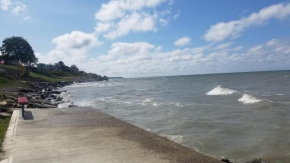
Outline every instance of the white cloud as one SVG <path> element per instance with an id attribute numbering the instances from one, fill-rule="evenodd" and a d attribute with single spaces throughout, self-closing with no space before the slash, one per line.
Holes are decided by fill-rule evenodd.
<path id="1" fill-rule="evenodd" d="M 180 13 L 176 13 L 173 17 L 175 19 L 177 19 L 180 15 Z"/>
<path id="2" fill-rule="evenodd" d="M 178 49 L 163 52 L 161 46 L 156 46 L 146 42 L 137 42 L 131 43 L 121 42 L 113 43 L 108 53 L 94 58 L 90 58 L 86 55 L 88 48 L 83 48 L 78 51 L 73 50 L 68 52 L 57 48 L 45 55 L 37 54 L 41 63 L 42 62 L 54 61 L 53 63 L 62 60 L 67 64 L 77 64 L 79 68 L 89 72 L 93 72 L 99 74 L 111 76 L 123 76 L 127 77 L 146 76 L 171 75 L 186 74 L 224 72 L 245 71 L 279 69 L 289 69 L 290 61 L 290 40 L 283 40 L 275 39 L 242 51 L 241 52 L 242 46 L 236 48 L 226 47 L 222 49 L 216 49 L 216 45 L 212 44 L 200 47 Z"/>
<path id="3" fill-rule="evenodd" d="M 150 53 L 154 48 L 155 46 L 146 42 L 141 42 L 129 43 L 125 43 L 119 42 L 117 43 L 113 43 L 111 47 L 111 50 L 109 51 L 109 55 L 137 55 L 135 54 L 142 55 L 146 55 Z"/>
<path id="4" fill-rule="evenodd" d="M 157 25 L 165 26 L 169 24 L 169 20 L 172 19 L 170 15 L 171 15 L 171 8 L 160 11 L 157 10 L 157 7 L 164 2 L 168 1 L 167 5 L 171 5 L 174 1 L 170 0 L 112 0 L 107 3 L 101 5 L 103 6 L 95 13 L 95 19 L 97 20 L 97 24 L 95 30 L 98 35 L 102 35 L 108 39 L 115 39 L 122 36 L 126 35 L 132 32 L 140 32 L 157 31 Z"/>
<path id="5" fill-rule="evenodd" d="M 179 46 L 184 46 L 190 44 L 191 40 L 191 38 L 189 37 L 183 37 L 175 41 L 174 45 Z"/>
<path id="6" fill-rule="evenodd" d="M 11 5 L 12 7 L 12 2 L 9 0 L 1 0 L 0 3 L 0 5 L 1 9 L 7 11 L 10 7 Z"/>
<path id="7" fill-rule="evenodd" d="M 100 10 L 96 12 L 95 17 L 97 20 L 102 21 L 111 21 L 115 19 L 122 18 L 120 17 L 124 16 L 127 11 L 136 11 L 140 10 L 144 8 L 154 8 L 166 0 L 133 0 L 135 1 L 129 0 L 114 0 L 102 5 L 101 9 Z"/>
<path id="8" fill-rule="evenodd" d="M 159 21 L 162 26 L 167 26 L 169 23 L 169 21 L 163 18 L 160 18 Z"/>
<path id="9" fill-rule="evenodd" d="M 261 45 L 253 47 L 247 51 L 251 52 L 250 53 L 260 52 L 259 51 L 264 47 Z"/>
<path id="10" fill-rule="evenodd" d="M 204 36 L 205 40 L 215 42 L 222 41 L 228 38 L 235 38 L 239 37 L 242 31 L 249 27 L 257 25 L 261 25 L 266 24 L 268 20 L 273 19 L 284 19 L 290 16 L 290 3 L 279 3 L 281 4 L 276 4 L 268 7 L 261 10 L 257 13 L 252 13 L 250 16 L 239 19 L 241 20 L 236 20 L 225 23 L 226 22 L 221 22 L 214 25 L 208 30 Z"/>
<path id="11" fill-rule="evenodd" d="M 27 16 L 23 18 L 26 22 L 27 21 L 31 19 L 31 17 L 29 16 Z"/>
<path id="12" fill-rule="evenodd" d="M 216 46 L 216 49 L 219 50 L 224 49 L 230 47 L 232 43 L 227 43 L 223 44 L 220 44 Z"/>
<path id="13" fill-rule="evenodd" d="M 82 49 L 102 44 L 94 34 L 89 34 L 79 31 L 73 31 L 72 33 L 68 33 L 57 37 L 52 40 L 53 43 L 56 44 L 56 49 L 66 50 L 70 49 L 68 50 Z"/>
<path id="14" fill-rule="evenodd" d="M 98 34 L 109 31 L 110 29 L 116 26 L 114 23 L 106 22 L 99 22 L 95 28 L 96 33 Z"/>
<path id="15" fill-rule="evenodd" d="M 77 31 L 73 31 L 73 32 L 62 35 L 55 38 L 51 41 L 56 45 L 55 49 L 51 50 L 48 54 L 43 54 L 37 53 L 37 57 L 39 58 L 39 62 L 46 63 L 55 63 L 61 60 L 65 62 L 65 64 L 71 65 L 72 64 L 79 64 L 83 62 L 85 58 L 86 60 L 88 49 L 95 46 L 99 46 L 102 44 L 95 35 L 96 34 L 88 34 L 83 32 Z"/>
<path id="16" fill-rule="evenodd" d="M 211 44 L 202 47 L 178 49 L 172 50 L 174 51 L 163 52 L 160 47 L 145 42 L 125 43 L 120 42 L 112 44 L 111 49 L 108 53 L 99 57 L 90 60 L 87 67 L 82 67 L 88 71 L 94 70 L 97 73 L 105 74 L 111 76 L 136 76 L 169 75 L 186 74 L 219 72 L 240 71 L 263 70 L 289 68 L 290 58 L 290 42 L 287 40 L 270 40 L 270 41 L 238 53 L 236 52 L 242 50 L 242 46 L 233 49 L 229 46 L 225 46 L 219 50 Z"/>
<path id="17" fill-rule="evenodd" d="M 12 13 L 15 15 L 19 15 L 21 13 L 25 13 L 27 9 L 27 7 L 24 3 L 20 2 L 15 2 L 14 5 L 15 5 L 13 9 L 12 8 Z"/>
<path id="18" fill-rule="evenodd" d="M 155 19 L 154 15 L 141 14 L 137 13 L 133 13 L 133 14 L 125 16 L 117 25 L 117 26 L 116 30 L 111 31 L 105 35 L 104 36 L 105 38 L 110 39 L 114 39 L 118 37 L 126 35 L 131 32 L 141 32 L 152 31 L 156 30 L 155 27 Z"/>
<path id="19" fill-rule="evenodd" d="M 27 6 L 23 3 L 19 1 L 5 0 L 0 0 L 0 8 L 5 11 L 7 11 L 11 13 L 16 16 L 20 15 L 22 16 L 24 20 L 28 20 L 27 17 L 28 17 L 27 14 Z"/>
<path id="20" fill-rule="evenodd" d="M 239 51 L 243 49 L 243 46 L 238 46 L 240 47 L 237 47 L 231 50 L 235 51 Z"/>
<path id="21" fill-rule="evenodd" d="M 100 10 L 95 14 L 95 18 L 100 21 L 109 21 L 113 20 L 117 18 L 121 18 L 125 14 L 123 9 L 120 6 L 120 1 L 110 1 L 110 2 L 106 4 L 102 4 L 102 6 Z"/>

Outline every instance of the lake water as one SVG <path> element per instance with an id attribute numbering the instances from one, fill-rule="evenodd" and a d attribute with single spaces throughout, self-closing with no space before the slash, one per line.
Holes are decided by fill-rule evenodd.
<path id="1" fill-rule="evenodd" d="M 233 161 L 238 163 L 255 158 L 262 158 L 273 163 L 290 163 L 290 71 L 278 71 L 276 72 L 266 72 L 244 73 L 202 75 L 163 77 L 122 79 L 116 79 L 105 82 L 84 83 L 76 84 L 63 88 L 69 91 L 62 94 L 65 100 L 69 100 L 75 104 L 81 106 L 92 106 L 118 118 L 155 133 L 168 138 L 183 145 L 194 149 L 204 154 L 218 158 L 226 157 Z"/>

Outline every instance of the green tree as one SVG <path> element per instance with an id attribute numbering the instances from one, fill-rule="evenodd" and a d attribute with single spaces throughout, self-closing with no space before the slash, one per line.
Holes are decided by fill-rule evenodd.
<path id="1" fill-rule="evenodd" d="M 72 64 L 70 68 L 74 71 L 79 71 L 78 67 L 74 64 L 73 65 Z"/>
<path id="2" fill-rule="evenodd" d="M 17 67 L 17 71 L 16 76 L 18 76 L 19 63 L 26 64 L 37 63 L 38 61 L 34 53 L 34 51 L 30 45 L 27 40 L 26 40 L 21 37 L 16 37 L 12 36 L 14 37 L 7 38 L 3 40 L 1 50 L 0 48 L 3 57 L 6 58 L 8 58 L 16 61 Z"/>
<path id="3" fill-rule="evenodd" d="M 66 67 L 63 61 L 59 61 L 57 64 L 57 66 L 58 66 L 60 70 L 65 71 L 65 67 Z"/>

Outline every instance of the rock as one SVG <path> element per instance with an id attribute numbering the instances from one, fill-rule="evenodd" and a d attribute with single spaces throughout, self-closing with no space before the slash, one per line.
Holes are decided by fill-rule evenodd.
<path id="1" fill-rule="evenodd" d="M 225 158 L 220 161 L 227 163 L 233 163 L 229 161 L 229 159 Z"/>
<path id="2" fill-rule="evenodd" d="M 12 96 L 8 96 L 8 98 L 9 98 L 16 101 L 19 99 L 17 98 Z"/>
<path id="3" fill-rule="evenodd" d="M 57 105 L 56 106 L 60 104 L 65 103 L 64 101 L 57 101 L 53 102 L 53 105 Z"/>
<path id="4" fill-rule="evenodd" d="M 27 106 L 27 108 L 35 108 L 35 105 L 33 103 L 29 103 Z"/>
<path id="5" fill-rule="evenodd" d="M 41 108 L 56 108 L 56 106 L 44 104 L 33 103 L 34 107 Z"/>
<path id="6" fill-rule="evenodd" d="M 73 104 L 68 106 L 71 107 L 79 107 Z"/>
<path id="7" fill-rule="evenodd" d="M 6 101 L 2 101 L 1 103 L 0 101 L 0 106 L 6 106 L 7 104 L 7 102 Z"/>
<path id="8" fill-rule="evenodd" d="M 35 90 L 28 88 L 21 88 L 21 87 L 17 90 L 20 92 L 24 93 L 35 92 Z"/>
<path id="9" fill-rule="evenodd" d="M 41 97 L 43 99 L 47 98 L 49 95 L 50 94 L 42 94 Z"/>
<path id="10" fill-rule="evenodd" d="M 16 101 L 8 100 L 5 102 L 7 103 L 6 106 L 11 107 L 15 106 L 16 103 L 14 102 Z"/>
<path id="11" fill-rule="evenodd" d="M 0 106 L 0 112 L 6 112 L 8 109 L 5 107 Z"/>
<path id="12" fill-rule="evenodd" d="M 10 117 L 11 115 L 11 113 L 7 113 L 11 111 L 9 111 L 7 112 L 1 112 L 0 115 L 4 117 Z"/>
<path id="13" fill-rule="evenodd" d="M 251 161 L 247 161 L 246 163 L 270 163 L 270 162 L 260 159 L 255 159 Z"/>
<path id="14" fill-rule="evenodd" d="M 59 97 L 55 100 L 58 101 L 62 101 L 63 98 L 61 97 Z"/>
<path id="15" fill-rule="evenodd" d="M 16 104 L 15 108 L 22 108 L 22 105 Z"/>

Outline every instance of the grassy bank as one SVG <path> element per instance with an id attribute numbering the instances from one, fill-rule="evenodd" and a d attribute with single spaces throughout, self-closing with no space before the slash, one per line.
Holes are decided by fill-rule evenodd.
<path id="1" fill-rule="evenodd" d="M 0 76 L 0 89 L 3 88 L 8 88 L 23 87 L 28 87 L 27 83 L 22 81 L 9 80 L 9 79 L 2 76 Z"/>
<path id="2" fill-rule="evenodd" d="M 16 70 L 18 68 L 15 66 L 9 65 L 5 65 L 1 64 L 0 67 L 10 69 Z"/>
<path id="3" fill-rule="evenodd" d="M 2 147 L 4 140 L 7 129 L 10 121 L 10 117 L 0 116 L 0 143 L 1 147 L 0 150 L 2 153 Z"/>
<path id="4" fill-rule="evenodd" d="M 53 82 L 62 81 L 68 81 L 68 79 L 64 78 L 56 78 L 50 77 L 43 75 L 35 73 L 32 73 L 31 71 L 30 75 L 31 77 L 41 79 L 45 81 Z"/>
<path id="5" fill-rule="evenodd" d="M 8 65 L 0 65 L 0 70 L 2 69 L 6 71 L 7 72 L 0 71 L 0 88 L 20 87 L 25 87 L 28 85 L 24 82 L 20 82 L 16 80 L 15 81 L 15 76 L 17 67 L 16 66 Z M 61 76 L 57 76 L 57 78 L 52 77 L 41 74 L 31 72 L 29 78 L 33 80 L 33 79 L 37 79 L 37 81 L 55 82 L 62 81 L 66 81 L 73 80 L 74 77 L 77 77 L 74 74 L 64 73 L 65 74 Z M 20 80 L 27 80 L 24 78 Z"/>

